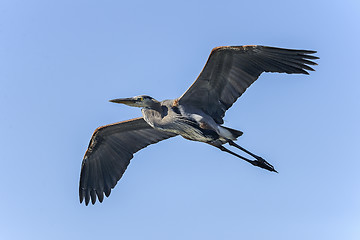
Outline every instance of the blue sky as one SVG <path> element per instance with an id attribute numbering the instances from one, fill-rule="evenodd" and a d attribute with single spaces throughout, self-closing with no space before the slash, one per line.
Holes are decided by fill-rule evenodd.
<path id="1" fill-rule="evenodd" d="M 360 5 L 358 1 L 180 1 L 176 3 L 168 1 L 35 1 L 4 0 L 0 3 L 0 98 L 1 162 L 0 239 L 112 239 L 228 239 L 328 239 L 360 239 L 360 183 L 359 166 L 360 105 L 358 100 L 360 85 L 358 74 L 360 48 L 359 15 Z M 99 126 L 140 116 L 140 110 L 109 103 L 109 99 L 145 94 L 160 100 L 179 97 L 197 77 L 213 47 L 225 45 L 240 45 L 257 44 L 281 47 L 317 50 L 320 60 L 315 72 L 310 75 L 263 74 L 225 115 L 225 125 L 245 132 L 238 143 L 263 157 L 275 166 L 280 174 L 274 174 L 254 167 L 230 155 L 204 144 L 191 142 L 177 137 L 149 147 L 136 154 L 124 176 L 108 198 L 101 204 L 86 207 L 78 202 L 78 185 L 81 162 L 93 130 Z"/>

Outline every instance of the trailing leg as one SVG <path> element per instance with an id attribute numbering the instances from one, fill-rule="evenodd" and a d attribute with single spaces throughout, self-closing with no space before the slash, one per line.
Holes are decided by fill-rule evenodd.
<path id="1" fill-rule="evenodd" d="M 261 157 L 254 154 L 242 147 L 235 143 L 231 140 L 228 140 L 229 145 L 233 146 L 243 151 L 256 159 L 255 164 L 253 164 L 253 165 L 266 169 L 270 171 L 277 172 L 272 165 L 265 160 Z"/>
<path id="2" fill-rule="evenodd" d="M 272 165 L 268 163 L 264 160 L 261 158 L 262 160 L 257 159 L 255 160 L 251 160 L 244 157 L 233 152 L 221 145 L 220 145 L 209 143 L 210 144 L 218 148 L 222 151 L 229 153 L 239 158 L 244 160 L 253 165 L 261 168 L 268 169 L 266 170 L 277 172 Z"/>

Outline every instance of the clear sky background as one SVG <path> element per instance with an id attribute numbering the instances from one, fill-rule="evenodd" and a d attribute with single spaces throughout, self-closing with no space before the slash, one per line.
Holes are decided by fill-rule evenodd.
<path id="1" fill-rule="evenodd" d="M 1 162 L 0 239 L 116 239 L 139 240 L 147 239 L 166 240 L 266 239 L 270 240 L 337 239 L 360 240 L 360 126 L 359 80 L 360 28 L 360 4 L 359 0 L 325 1 L 306 0 L 302 1 L 125 1 L 37 1 L 1 0 L 0 5 L 0 129 Z M 140 116 L 140 109 L 109 103 L 109 99 L 145 94 L 160 100 L 179 97 L 198 76 L 212 48 L 217 46 L 257 44 L 281 47 L 317 50 L 320 58 L 316 71 L 309 75 L 263 74 L 225 115 L 225 125 L 245 132 L 237 143 L 263 157 L 275 166 L 279 174 L 270 173 L 205 144 L 192 142 L 178 137 L 151 146 L 137 153 L 109 198 L 93 206 L 79 205 L 78 184 L 82 159 L 93 131 L 99 126 Z"/>

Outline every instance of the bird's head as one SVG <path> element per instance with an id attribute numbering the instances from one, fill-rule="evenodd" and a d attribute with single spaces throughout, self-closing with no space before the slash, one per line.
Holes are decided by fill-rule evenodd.
<path id="1" fill-rule="evenodd" d="M 159 102 L 153 98 L 149 96 L 145 95 L 139 95 L 141 96 L 137 96 L 129 98 L 122 98 L 109 100 L 110 102 L 117 103 L 125 104 L 129 106 L 136 107 L 151 107 L 155 105 L 153 104 L 158 104 Z"/>

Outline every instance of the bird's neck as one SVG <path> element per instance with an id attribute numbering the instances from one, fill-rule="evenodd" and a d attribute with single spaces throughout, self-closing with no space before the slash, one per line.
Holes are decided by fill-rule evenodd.
<path id="1" fill-rule="evenodd" d="M 156 101 L 152 101 L 145 107 L 143 108 L 145 109 L 154 110 L 160 113 L 161 114 L 162 114 L 162 110 L 160 102 L 159 102 L 155 100 Z"/>
<path id="2" fill-rule="evenodd" d="M 151 106 L 143 107 L 141 111 L 144 119 L 148 124 L 154 128 L 158 128 L 161 124 L 162 120 L 162 112 L 161 105 L 160 103 L 158 104 L 154 104 Z"/>

